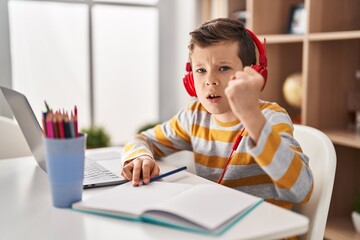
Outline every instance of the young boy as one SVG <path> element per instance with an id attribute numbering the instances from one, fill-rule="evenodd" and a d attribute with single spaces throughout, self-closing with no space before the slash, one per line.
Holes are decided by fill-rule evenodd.
<path id="1" fill-rule="evenodd" d="M 190 34 L 189 56 L 197 100 L 189 105 L 168 121 L 158 125 L 138 135 L 127 143 L 124 149 L 122 176 L 132 181 L 133 187 L 149 183 L 149 178 L 159 175 L 159 168 L 156 159 L 181 150 L 193 151 L 197 175 L 219 183 L 263 198 L 270 202 L 289 209 L 294 204 L 299 204 L 307 202 L 312 192 L 313 180 L 311 171 L 308 166 L 308 158 L 302 152 L 301 148 L 293 136 L 293 127 L 290 118 L 285 110 L 275 103 L 259 100 L 260 93 L 264 85 L 264 77 L 250 66 L 256 64 L 255 43 L 240 21 L 229 19 L 216 19 L 203 24 Z M 230 153 L 235 141 L 240 134 L 243 136 L 232 157 Z M 231 161 L 227 165 L 228 157 Z"/>

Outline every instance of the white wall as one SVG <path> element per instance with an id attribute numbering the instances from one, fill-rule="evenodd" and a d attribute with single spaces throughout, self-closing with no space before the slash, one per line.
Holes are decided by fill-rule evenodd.
<path id="1" fill-rule="evenodd" d="M 41 123 L 42 112 L 45 108 L 43 101 L 46 100 L 52 109 L 57 110 L 64 109 L 70 113 L 75 104 L 79 111 L 79 129 L 90 125 L 89 83 L 88 48 L 88 8 L 85 4 L 75 3 L 71 4 L 40 1 L 24 1 L 12 0 L 8 3 L 9 13 L 11 48 L 12 82 L 12 87 L 27 97 L 36 117 Z"/>
<path id="2" fill-rule="evenodd" d="M 187 47 L 189 40 L 189 32 L 193 30 L 199 23 L 197 12 L 197 1 L 189 0 L 176 0 L 172 1 L 166 0 L 162 0 L 160 3 L 160 82 L 160 120 L 166 120 L 170 118 L 189 102 L 190 98 L 187 94 L 183 86 L 182 79 L 185 73 L 185 65 L 188 59 L 188 51 Z"/>
<path id="3" fill-rule="evenodd" d="M 182 79 L 185 73 L 185 65 L 188 60 L 188 51 L 189 33 L 200 24 L 200 16 L 196 13 L 201 11 L 198 5 L 198 1 L 188 0 L 176 0 L 172 1 L 166 0 L 160 0 L 160 76 L 160 121 L 167 120 L 173 116 L 191 100 L 184 87 Z M 193 160 L 193 154 L 187 151 L 183 151 L 162 159 L 165 161 L 177 166 L 187 165 L 189 172 L 195 173 L 195 168 Z"/>
<path id="4" fill-rule="evenodd" d="M 118 145 L 123 143 L 133 136 L 141 126 L 150 122 L 156 122 L 159 118 L 159 75 L 158 71 L 159 53 L 159 24 L 158 9 L 146 7 L 122 7 L 106 5 L 94 5 L 92 14 L 93 32 L 94 74 L 94 123 L 98 126 L 103 126 L 110 135 L 112 144 Z"/>

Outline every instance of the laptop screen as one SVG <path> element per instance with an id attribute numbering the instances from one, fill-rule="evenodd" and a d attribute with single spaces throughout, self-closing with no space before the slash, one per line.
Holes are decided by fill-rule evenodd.
<path id="1" fill-rule="evenodd" d="M 22 94 L 16 91 L 0 86 L 0 88 L 12 111 L 22 131 L 32 153 L 37 162 L 42 169 L 46 172 L 46 166 L 45 161 L 43 144 L 42 137 L 42 130 L 40 125 L 26 97 Z"/>

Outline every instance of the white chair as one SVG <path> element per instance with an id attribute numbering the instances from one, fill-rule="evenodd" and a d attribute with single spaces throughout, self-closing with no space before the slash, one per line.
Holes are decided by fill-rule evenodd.
<path id="1" fill-rule="evenodd" d="M 0 116 L 0 159 L 20 157 L 26 156 L 30 156 L 32 154 L 29 148 L 24 136 L 15 120 L 8 118 Z"/>
<path id="2" fill-rule="evenodd" d="M 336 154 L 334 146 L 329 137 L 319 130 L 312 127 L 294 124 L 294 137 L 300 144 L 304 153 L 309 157 L 309 165 L 314 177 L 314 187 L 312 195 L 308 203 L 301 206 L 296 207 L 295 211 L 296 211 L 308 217 L 310 221 L 309 230 L 306 234 L 299 237 L 300 239 L 315 240 L 323 239 L 324 237 L 325 230 L 327 219 L 332 193 L 335 175 L 336 165 Z"/>

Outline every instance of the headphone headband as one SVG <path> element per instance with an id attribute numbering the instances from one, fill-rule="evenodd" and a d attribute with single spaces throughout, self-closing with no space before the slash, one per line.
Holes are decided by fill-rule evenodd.
<path id="1" fill-rule="evenodd" d="M 259 53 L 259 64 L 262 66 L 267 67 L 266 47 L 266 40 L 264 37 L 264 45 L 263 45 L 254 33 L 250 30 L 246 28 L 245 29 L 250 35 L 258 49 Z"/>

